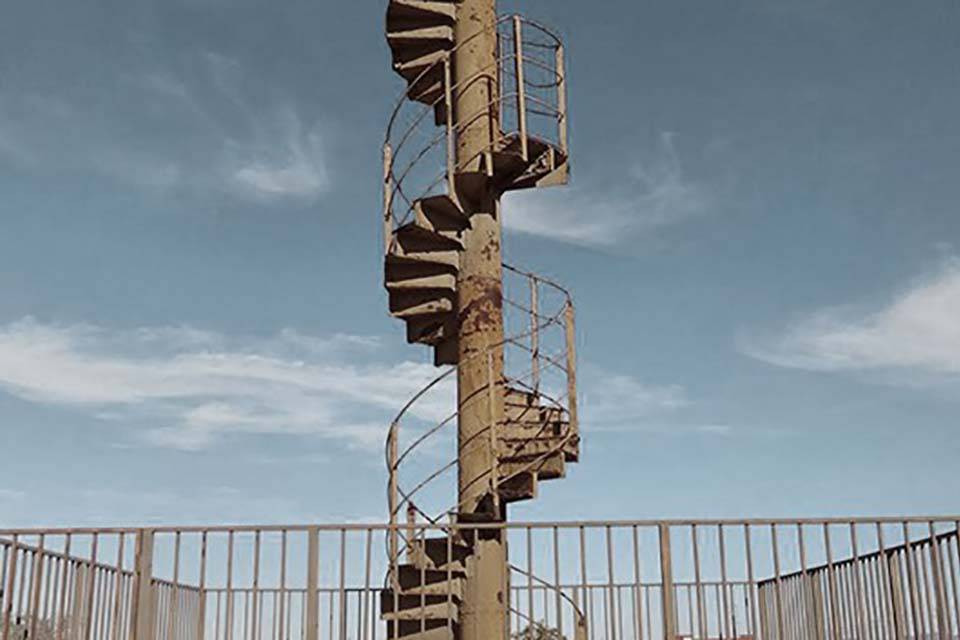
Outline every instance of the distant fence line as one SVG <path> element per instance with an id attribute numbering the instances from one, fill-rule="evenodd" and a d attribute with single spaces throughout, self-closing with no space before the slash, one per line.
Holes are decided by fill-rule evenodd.
<path id="1" fill-rule="evenodd" d="M 957 517 L 883 519 L 539 522 L 503 525 L 513 571 L 509 587 L 510 625 L 514 633 L 536 620 L 572 638 L 576 611 L 584 613 L 588 637 L 595 640 L 749 638 L 780 640 L 960 638 L 960 546 Z M 0 640 L 386 640 L 387 627 L 379 621 L 380 594 L 388 567 L 386 551 L 390 525 L 322 525 L 0 530 Z M 403 534 L 417 538 L 450 531 L 467 541 L 492 525 L 412 525 Z"/>

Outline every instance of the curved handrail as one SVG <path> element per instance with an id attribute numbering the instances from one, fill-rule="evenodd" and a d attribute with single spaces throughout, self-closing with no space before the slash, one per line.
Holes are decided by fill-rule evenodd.
<path id="1" fill-rule="evenodd" d="M 552 584 L 536 575 L 523 569 L 515 564 L 508 564 L 508 568 L 512 571 L 516 572 L 538 583 L 542 586 L 555 592 L 572 607 L 576 615 L 576 623 L 579 628 L 585 630 L 586 619 L 584 614 L 577 604 L 569 595 L 556 585 Z M 532 622 L 528 616 L 519 611 L 515 611 L 528 620 Z"/>
<path id="2" fill-rule="evenodd" d="M 454 176 L 497 149 L 510 134 L 497 128 L 488 145 L 468 158 L 454 159 L 452 141 L 476 119 L 492 113 L 515 113 L 521 133 L 526 131 L 527 115 L 544 117 L 555 122 L 556 132 L 550 134 L 550 143 L 566 153 L 565 81 L 562 64 L 562 43 L 557 35 L 539 23 L 512 14 L 502 16 L 492 25 L 460 42 L 418 73 L 409 83 L 391 113 L 384 142 L 385 158 L 385 227 L 389 232 L 385 242 L 389 250 L 393 230 L 409 222 L 417 199 L 408 197 L 404 186 L 413 171 L 421 166 L 425 157 L 440 148 L 443 142 L 447 141 L 445 166 L 432 178 L 428 177 L 417 191 L 423 194 L 431 193 L 446 180 L 450 185 L 450 195 L 456 199 Z M 492 31 L 505 38 L 500 27 L 512 23 L 514 31 L 514 50 L 499 51 L 496 60 L 454 83 L 451 78 L 451 61 L 456 53 L 475 39 Z M 497 84 L 491 100 L 474 114 L 460 115 L 455 123 L 449 115 L 453 109 L 453 96 L 484 78 Z M 431 102 L 418 104 L 419 111 L 405 129 L 397 129 L 404 107 L 408 105 L 412 87 L 422 86 L 428 77 L 439 73 L 443 90 Z M 440 113 L 436 108 L 446 103 L 448 116 L 445 131 L 435 135 L 429 135 L 422 146 L 408 153 L 406 149 L 431 113 Z M 536 56 L 522 54 L 524 47 L 555 51 L 553 64 Z M 534 94 L 527 95 L 525 88 L 542 89 L 557 88 L 557 95 L 553 103 Z M 527 78 L 521 71 L 526 65 L 550 78 L 539 82 Z M 399 215 L 395 215 L 393 206 L 399 197 L 407 209 Z M 515 81 L 513 90 L 504 90 L 508 77 Z M 529 38 L 530 33 L 541 39 L 546 38 L 546 43 Z"/>
<path id="3" fill-rule="evenodd" d="M 542 24 L 512 14 L 499 17 L 494 24 L 460 42 L 411 79 L 391 113 L 384 143 L 384 229 L 388 253 L 396 240 L 396 229 L 409 221 L 417 201 L 432 193 L 446 180 L 450 197 L 457 201 L 456 176 L 499 149 L 514 132 L 506 132 L 499 126 L 515 112 L 526 161 L 527 140 L 536 137 L 527 131 L 527 114 L 549 119 L 556 127 L 556 140 L 546 141 L 566 156 L 565 79 L 563 69 L 563 46 L 558 36 Z M 535 296 L 529 308 L 504 297 L 504 301 L 531 319 L 529 327 L 464 358 L 457 366 L 475 363 L 478 358 L 491 358 L 499 350 L 516 347 L 531 361 L 530 369 L 513 378 L 505 373 L 498 379 L 490 379 L 475 392 L 479 394 L 507 385 L 534 394 L 535 404 L 521 413 L 543 407 L 560 410 L 570 428 L 544 452 L 531 456 L 528 463 L 515 466 L 509 475 L 500 475 L 497 454 L 490 468 L 468 482 L 490 482 L 494 492 L 498 484 L 534 470 L 577 438 L 575 394 L 572 390 L 572 344 L 573 302 L 568 291 L 553 281 L 505 264 L 503 270 L 528 279 L 535 292 L 542 286 L 560 293 L 558 308 L 542 313 Z M 457 410 L 421 433 L 400 451 L 399 440 L 403 423 L 425 396 L 450 378 L 458 367 L 453 365 L 420 390 L 404 405 L 392 422 L 385 450 L 389 476 L 388 497 L 391 524 L 396 525 L 399 514 L 406 508 L 414 523 L 419 515 L 435 526 L 443 516 L 459 512 L 461 504 L 432 517 L 414 501 L 428 485 L 457 465 L 456 459 L 434 470 L 410 489 L 400 484 L 400 467 L 455 420 L 465 399 L 460 399 Z M 501 26 L 513 23 L 513 46 L 498 50 L 496 60 L 455 83 L 450 79 L 453 55 L 475 39 L 492 31 L 502 38 Z M 481 118 L 491 118 L 498 124 L 487 146 L 467 159 L 454 157 L 455 138 Z M 459 114 L 454 123 L 454 95 L 478 82 L 495 82 L 490 100 L 471 114 Z M 415 87 L 424 87 L 429 77 L 441 71 L 441 93 L 429 103 L 420 102 L 420 112 L 400 130 L 401 115 Z M 566 327 L 566 364 L 540 348 L 540 334 L 554 327 Z M 409 550 L 415 541 L 395 525 L 387 539 L 391 570 L 387 577 L 394 576 L 400 554 Z M 540 388 L 540 375 L 552 368 L 567 376 L 567 392 L 556 397 Z M 446 124 L 440 133 L 426 136 L 422 147 L 413 146 L 431 112 L 440 117 L 439 105 L 446 105 Z M 446 140 L 446 156 L 443 169 L 433 178 L 429 170 L 421 171 L 425 158 L 439 148 Z M 517 452 L 551 427 L 545 423 L 534 433 L 518 437 Z M 527 88 L 536 91 L 556 89 L 556 104 L 535 94 L 527 96 Z M 561 591 L 557 592 L 575 609 L 578 629 L 583 628 L 584 618 L 576 603 Z M 498 421 L 493 421 L 473 437 L 497 436 Z M 548 55 L 523 55 L 526 48 L 554 52 L 552 64 Z M 395 217 L 394 205 L 402 202 L 407 211 Z M 533 80 L 526 77 L 524 66 L 529 65 Z M 547 587 L 552 585 L 534 576 L 530 576 Z M 514 90 L 507 90 L 508 82 L 514 84 Z"/>
<path id="4" fill-rule="evenodd" d="M 405 418 L 425 395 L 453 375 L 457 368 L 452 366 L 434 379 L 407 402 L 392 422 L 385 453 L 389 476 L 388 499 L 391 506 L 389 514 L 392 522 L 408 507 L 431 524 L 437 524 L 442 517 L 457 512 L 462 505 L 458 504 L 436 515 L 430 514 L 414 502 L 419 493 L 438 478 L 455 467 L 457 461 L 453 460 L 441 466 L 410 489 L 403 487 L 398 478 L 401 466 L 419 447 L 454 421 L 459 412 L 452 413 L 417 437 L 401 451 L 391 451 L 400 435 L 400 428 Z M 567 315 L 573 308 L 572 298 L 566 288 L 549 279 L 504 263 L 504 270 L 527 279 L 536 286 L 549 288 L 561 296 L 557 310 L 551 313 L 529 310 L 535 322 L 525 331 L 505 337 L 502 341 L 468 357 L 464 363 L 488 356 L 495 350 L 510 345 L 521 346 L 535 359 L 540 359 L 569 376 L 569 367 L 562 365 L 549 355 L 534 351 L 522 344 L 524 340 L 553 326 L 563 326 L 568 320 Z M 569 416 L 571 412 L 564 402 L 569 402 L 569 395 L 554 396 L 524 382 L 532 373 L 525 370 L 520 377 L 505 376 L 502 380 L 489 382 L 477 392 L 482 393 L 493 385 L 510 384 L 535 394 L 541 405 L 554 407 Z M 572 427 L 556 444 L 506 476 L 496 478 L 498 482 L 504 482 L 538 468 L 550 457 L 564 450 L 579 435 Z M 471 480 L 470 484 L 489 480 L 497 469 L 492 467 Z M 548 426 L 544 425 L 539 431 L 529 436 L 517 445 L 519 451 L 529 442 L 541 435 Z M 393 551 L 397 554 L 409 548 L 410 541 L 404 538 L 402 551 L 399 542 Z M 490 425 L 477 436 L 487 433 L 496 425 Z"/>
<path id="5" fill-rule="evenodd" d="M 477 32 L 465 39 L 449 50 L 437 61 L 432 64 L 419 74 L 408 85 L 413 86 L 426 77 L 447 59 L 477 38 L 496 30 L 502 25 L 519 18 L 524 25 L 533 27 L 543 34 L 553 40 L 553 44 L 545 46 L 541 44 L 525 42 L 525 46 L 536 46 L 555 49 L 562 48 L 563 44 L 558 35 L 542 24 L 517 14 L 507 14 L 499 17 L 492 27 Z M 403 95 L 397 101 L 389 120 L 385 144 L 390 141 L 392 129 L 408 99 L 406 90 Z M 472 76 L 468 79 L 472 80 L 476 78 Z M 440 100 L 429 106 L 434 106 Z"/>

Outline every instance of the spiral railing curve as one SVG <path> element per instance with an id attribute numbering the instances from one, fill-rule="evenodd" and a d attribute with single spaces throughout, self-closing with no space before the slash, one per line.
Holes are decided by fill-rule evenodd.
<path id="1" fill-rule="evenodd" d="M 471 174 L 484 173 L 500 192 L 566 183 L 568 147 L 564 50 L 560 39 L 544 26 L 518 15 L 507 15 L 496 20 L 497 61 L 465 77 L 454 78 L 452 66 L 455 53 L 488 30 L 456 43 L 413 76 L 407 75 L 408 87 L 392 111 L 383 149 L 383 236 L 385 256 L 412 260 L 401 235 L 418 225 L 456 249 L 470 221 L 461 208 L 461 189 Z M 414 555 L 416 544 L 424 542 L 420 519 L 433 527 L 456 523 L 461 508 L 451 483 L 439 481 L 456 470 L 462 443 L 457 441 L 458 401 L 455 386 L 457 366 L 488 360 L 488 379 L 476 393 L 512 395 L 526 399 L 514 418 L 522 422 L 525 411 L 547 412 L 555 421 L 505 438 L 506 417 L 492 418 L 477 437 L 490 437 L 493 465 L 469 482 L 489 484 L 493 496 L 502 484 L 537 470 L 579 443 L 576 393 L 575 310 L 568 290 L 546 278 L 504 263 L 504 340 L 462 360 L 442 355 L 434 342 L 437 364 L 446 368 L 408 401 L 390 424 L 385 450 L 389 481 L 387 490 L 390 531 L 387 541 L 390 569 L 384 585 L 392 588 L 394 608 L 399 606 L 401 557 Z M 475 119 L 492 115 L 496 126 L 485 146 L 470 158 L 457 158 L 457 138 Z M 477 82 L 488 82 L 491 101 L 471 113 L 455 113 L 455 95 Z M 461 214 L 459 225 L 440 227 L 424 213 L 425 201 L 440 200 L 447 214 Z M 511 154 L 519 170 L 505 178 L 493 168 Z M 566 427 L 540 442 L 532 455 L 525 449 L 555 423 Z M 576 602 L 560 590 L 556 596 L 570 605 L 580 628 L 584 618 Z M 550 587 L 546 582 L 511 564 L 510 570 Z M 494 374 L 493 360 L 503 354 L 503 374 Z M 459 531 L 452 526 L 446 530 L 450 544 Z M 427 301 L 448 312 L 451 305 Z M 443 273 L 445 286 L 450 287 L 451 273 Z M 524 453 L 510 457 L 510 448 Z"/>

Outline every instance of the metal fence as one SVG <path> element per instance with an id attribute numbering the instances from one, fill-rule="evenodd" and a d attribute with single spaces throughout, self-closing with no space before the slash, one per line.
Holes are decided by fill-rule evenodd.
<path id="1" fill-rule="evenodd" d="M 717 521 L 526 523 L 503 526 L 512 568 L 509 591 L 511 633 L 519 633 L 532 622 L 541 623 L 572 639 L 577 618 L 582 613 L 587 638 L 609 640 L 660 638 L 860 639 L 957 638 L 960 632 L 958 519 L 954 518 Z M 306 525 L 129 529 L 0 530 L 0 640 L 117 640 L 129 638 L 157 640 L 375 640 L 386 638 L 386 626 L 380 622 L 380 594 L 386 578 L 389 525 L 310 526 Z M 490 525 L 415 525 L 414 537 L 445 536 L 468 542 Z"/>

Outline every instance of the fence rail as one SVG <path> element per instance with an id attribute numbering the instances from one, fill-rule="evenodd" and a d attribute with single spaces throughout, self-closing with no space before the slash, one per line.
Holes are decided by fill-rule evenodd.
<path id="1" fill-rule="evenodd" d="M 503 528 L 514 570 L 508 587 L 511 631 L 517 634 L 533 621 L 558 630 L 564 637 L 573 638 L 576 610 L 584 612 L 586 637 L 599 640 L 745 638 L 784 640 L 957 638 L 960 633 L 960 540 L 960 516 L 880 519 L 551 522 L 498 525 L 414 524 L 418 538 L 448 533 L 466 541 L 492 527 Z M 0 640 L 380 640 L 387 637 L 386 625 L 380 623 L 380 592 L 389 562 L 383 550 L 392 530 L 390 525 L 330 525 L 14 530 L 0 532 Z"/>

